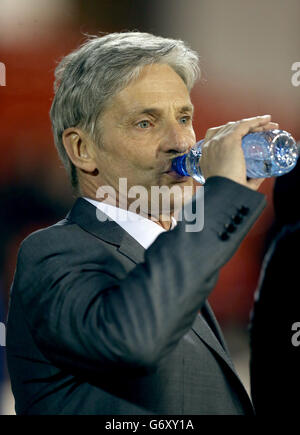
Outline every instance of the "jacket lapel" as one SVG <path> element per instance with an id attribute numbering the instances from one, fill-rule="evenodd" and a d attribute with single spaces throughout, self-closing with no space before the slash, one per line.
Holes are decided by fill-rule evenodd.
<path id="1" fill-rule="evenodd" d="M 229 350 L 227 347 L 224 337 L 217 320 L 212 309 L 211 309 L 210 305 L 208 301 L 206 301 L 203 306 L 201 310 L 201 312 L 209 325 L 218 339 L 227 354 L 229 354 Z"/>
<path id="2" fill-rule="evenodd" d="M 121 243 L 118 249 L 118 251 L 124 255 L 126 255 L 129 259 L 133 260 L 136 264 L 144 262 L 144 260 L 145 248 L 141 245 L 132 237 L 125 231 L 123 229 L 124 233 Z"/>
<path id="3" fill-rule="evenodd" d="M 236 372 L 233 363 L 230 358 L 228 354 L 227 354 L 219 341 L 216 337 L 212 330 L 209 326 L 203 315 L 198 314 L 193 324 L 192 329 L 200 339 L 221 357 L 228 365 L 236 375 Z"/>
<path id="4" fill-rule="evenodd" d="M 209 327 L 203 316 L 197 315 L 196 319 L 193 325 L 192 329 L 201 340 L 209 347 L 220 356 L 230 369 L 233 374 L 239 389 L 244 399 L 244 404 L 248 407 L 249 413 L 253 414 L 253 409 L 251 401 L 246 390 L 237 373 L 228 353 L 226 353 L 224 349 L 216 338 L 212 331 Z"/>
<path id="5" fill-rule="evenodd" d="M 114 245 L 119 246 L 122 238 L 123 232 L 122 228 L 115 222 L 109 219 L 105 214 L 83 198 L 78 198 L 72 208 L 66 216 L 66 219 L 79 225 L 82 229 L 107 242 Z"/>
<path id="6" fill-rule="evenodd" d="M 112 220 L 100 210 L 98 209 L 92 204 L 82 198 L 78 198 L 74 205 L 66 217 L 67 220 L 74 222 L 86 231 L 106 242 L 118 247 L 118 251 L 125 255 L 136 264 L 144 261 L 144 257 L 145 249 L 132 237 L 114 221 Z"/>

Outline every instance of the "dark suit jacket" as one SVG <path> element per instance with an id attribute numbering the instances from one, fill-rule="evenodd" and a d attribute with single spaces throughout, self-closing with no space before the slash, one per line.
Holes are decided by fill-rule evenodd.
<path id="1" fill-rule="evenodd" d="M 210 177 L 205 185 L 205 223 L 202 232 L 185 232 L 185 221 L 179 222 L 174 230 L 161 234 L 147 251 L 119 226 L 114 221 L 98 222 L 95 207 L 82 198 L 78 200 L 65 219 L 48 228 L 32 233 L 20 246 L 11 294 L 7 330 L 7 361 L 18 414 L 253 414 L 253 408 L 246 392 L 236 373 L 216 320 L 206 300 L 216 282 L 219 270 L 231 257 L 266 204 L 264 196 L 226 178 Z M 238 223 L 226 230 L 225 226 L 235 217 Z"/>

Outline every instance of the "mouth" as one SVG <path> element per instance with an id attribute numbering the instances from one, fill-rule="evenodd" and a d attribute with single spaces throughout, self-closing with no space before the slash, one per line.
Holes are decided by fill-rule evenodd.
<path id="1" fill-rule="evenodd" d="M 175 181 L 180 183 L 181 182 L 185 182 L 189 180 L 191 178 L 188 176 L 182 176 L 180 175 L 175 171 L 171 169 L 171 170 L 164 172 L 164 174 L 165 174 L 171 178 Z"/>

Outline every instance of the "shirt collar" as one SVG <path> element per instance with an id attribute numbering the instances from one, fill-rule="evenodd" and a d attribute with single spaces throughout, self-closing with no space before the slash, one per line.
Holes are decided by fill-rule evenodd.
<path id="1" fill-rule="evenodd" d="M 140 215 L 127 210 L 122 209 L 87 197 L 82 197 L 86 200 L 92 204 L 108 216 L 112 220 L 113 220 L 119 225 L 137 241 L 141 245 L 146 249 L 151 245 L 160 234 L 166 231 L 166 230 L 156 223 L 151 220 L 144 217 Z M 177 224 L 176 219 L 172 216 L 172 220 L 171 231 Z"/>

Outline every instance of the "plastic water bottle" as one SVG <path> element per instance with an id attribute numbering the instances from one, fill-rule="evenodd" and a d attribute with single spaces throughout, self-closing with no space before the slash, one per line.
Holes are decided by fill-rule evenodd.
<path id="1" fill-rule="evenodd" d="M 296 165 L 299 154 L 299 150 L 293 137 L 286 131 L 278 129 L 261 132 L 256 132 L 245 135 L 242 140 L 242 147 L 244 154 L 246 163 L 247 175 L 250 178 L 264 178 L 283 175 L 292 170 Z M 205 180 L 201 172 L 199 162 L 202 154 L 201 149 L 201 145 L 204 139 L 196 143 L 189 153 L 174 159 L 172 163 L 172 169 L 182 176 L 190 176 L 203 185 Z"/>

